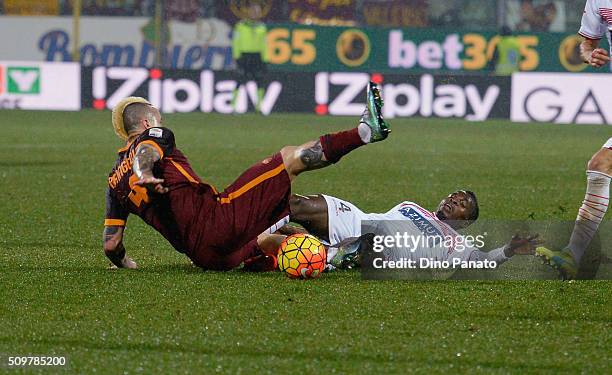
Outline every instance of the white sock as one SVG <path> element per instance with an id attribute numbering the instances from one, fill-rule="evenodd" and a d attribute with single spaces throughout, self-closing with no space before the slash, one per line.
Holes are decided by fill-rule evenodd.
<path id="1" fill-rule="evenodd" d="M 362 141 L 366 144 L 370 142 L 371 136 L 371 129 L 368 125 L 364 123 L 360 123 L 358 126 L 358 133 Z"/>
<path id="2" fill-rule="evenodd" d="M 284 217 L 275 224 L 266 230 L 264 233 L 273 234 L 285 225 L 289 223 L 290 221 L 290 216 L 288 215 Z"/>
<path id="3" fill-rule="evenodd" d="M 604 173 L 596 171 L 587 171 L 587 189 L 584 201 L 579 209 L 575 224 L 568 246 L 577 265 L 578 264 L 589 245 L 599 226 L 608 208 L 610 184 L 612 177 Z"/>

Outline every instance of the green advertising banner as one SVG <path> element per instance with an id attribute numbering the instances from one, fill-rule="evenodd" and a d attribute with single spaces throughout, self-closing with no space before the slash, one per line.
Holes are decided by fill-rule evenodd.
<path id="1" fill-rule="evenodd" d="M 489 63 L 500 37 L 492 32 L 478 32 L 452 31 L 427 28 L 402 29 L 396 28 L 360 28 L 278 24 L 271 24 L 268 29 L 268 51 L 272 70 L 289 71 L 367 71 L 385 73 L 398 73 L 402 72 L 419 73 L 487 73 L 492 70 Z M 521 71 L 571 72 L 592 71 L 609 72 L 609 69 L 595 70 L 582 63 L 578 51 L 580 38 L 577 34 L 565 33 L 534 33 L 517 35 L 521 46 Z"/>

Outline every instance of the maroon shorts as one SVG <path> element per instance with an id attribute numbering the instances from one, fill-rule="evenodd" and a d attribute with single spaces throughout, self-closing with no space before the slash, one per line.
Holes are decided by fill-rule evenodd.
<path id="1" fill-rule="evenodd" d="M 291 193 L 291 182 L 282 160 L 281 154 L 277 153 L 271 157 L 259 162 L 247 170 L 232 184 L 216 196 L 216 201 L 206 205 L 206 209 L 202 210 L 200 219 L 202 232 L 197 246 L 188 255 L 196 265 L 205 269 L 228 270 L 236 267 L 246 259 L 259 254 L 259 250 L 254 239 L 267 229 L 289 214 L 289 200 Z"/>

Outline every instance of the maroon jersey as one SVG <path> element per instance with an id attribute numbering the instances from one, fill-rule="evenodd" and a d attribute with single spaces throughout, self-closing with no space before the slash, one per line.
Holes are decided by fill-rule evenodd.
<path id="1" fill-rule="evenodd" d="M 200 178 L 194 173 L 185 156 L 176 148 L 174 134 L 167 128 L 160 127 L 148 129 L 138 136 L 134 141 L 118 151 L 118 158 L 108 178 L 108 189 L 106 195 L 106 214 L 105 225 L 125 226 L 128 215 L 135 214 L 165 237 L 175 249 L 183 253 L 188 252 L 197 245 L 199 232 L 197 229 L 199 224 L 200 210 L 205 209 L 200 198 L 204 195 L 216 196 L 214 188 L 201 182 Z M 137 147 L 141 144 L 148 144 L 156 148 L 162 159 L 155 163 L 153 173 L 156 178 L 164 179 L 163 185 L 170 190 L 165 194 L 157 194 L 135 184 L 139 179 L 133 172 L 132 166 Z"/>
<path id="2" fill-rule="evenodd" d="M 210 185 L 203 183 L 193 171 L 184 155 L 176 147 L 173 133 L 168 128 L 149 128 L 120 151 L 114 167 L 108 178 L 107 203 L 105 225 L 124 226 L 129 214 L 135 214 L 160 233 L 180 252 L 184 253 L 197 265 L 206 269 L 226 270 L 235 267 L 245 260 L 260 253 L 255 238 L 265 230 L 289 214 L 290 178 L 285 168 L 281 154 L 277 153 L 249 168 L 220 194 Z M 153 175 L 164 180 L 163 185 L 170 190 L 165 194 L 158 194 L 136 185 L 138 178 L 133 172 L 132 166 L 137 147 L 145 143 L 157 148 L 162 158 L 154 164 Z"/>

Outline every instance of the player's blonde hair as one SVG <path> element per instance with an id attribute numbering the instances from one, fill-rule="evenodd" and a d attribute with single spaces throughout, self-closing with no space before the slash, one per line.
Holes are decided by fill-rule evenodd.
<path id="1" fill-rule="evenodd" d="M 118 137 L 125 141 L 128 139 L 128 134 L 126 130 L 123 118 L 123 114 L 126 107 L 131 104 L 137 103 L 150 104 L 147 100 L 141 97 L 127 97 L 122 100 L 113 108 L 112 113 L 112 123 L 114 130 Z"/>

